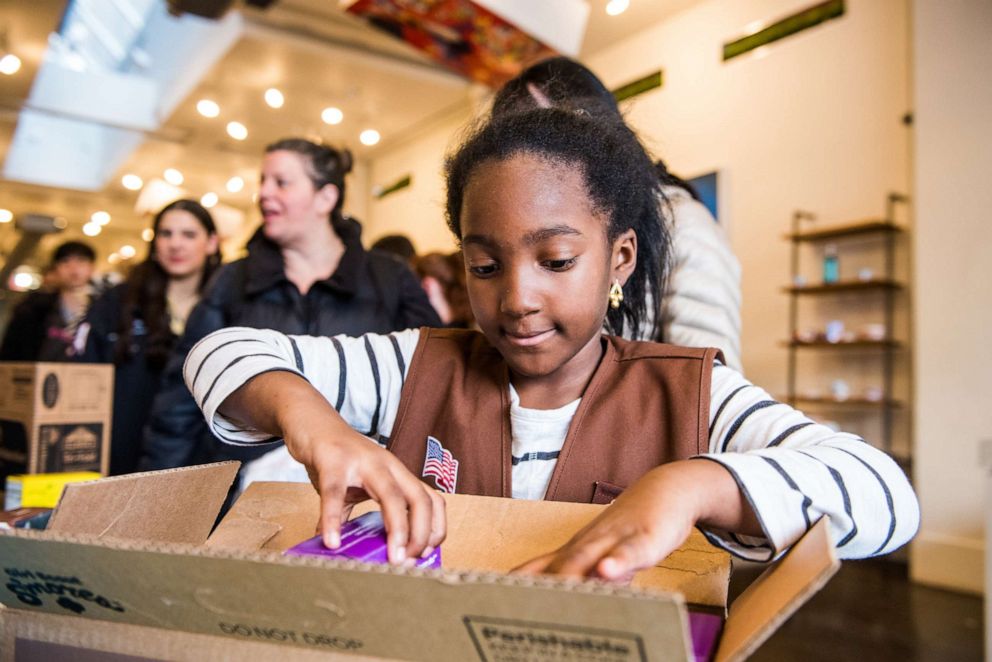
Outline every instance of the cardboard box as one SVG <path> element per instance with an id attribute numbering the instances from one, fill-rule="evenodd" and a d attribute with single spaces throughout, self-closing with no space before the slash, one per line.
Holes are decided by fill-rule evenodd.
<path id="1" fill-rule="evenodd" d="M 109 467 L 109 451 L 113 393 L 113 365 L 100 364 L 0 362 L 0 482 L 11 474 L 93 471 L 106 475 Z"/>
<path id="2" fill-rule="evenodd" d="M 729 568 L 727 556 L 696 535 L 657 567 L 638 574 L 632 587 L 503 574 L 524 560 L 557 547 L 603 509 L 599 506 L 447 495 L 449 534 L 441 549 L 445 570 L 404 569 L 317 557 L 285 557 L 280 550 L 314 534 L 318 501 L 309 485 L 262 483 L 252 485 L 208 539 L 211 524 L 236 473 L 236 462 L 183 469 L 119 477 L 68 486 L 47 531 L 0 531 L 2 567 L 0 659 L 55 659 L 87 650 L 152 659 L 317 659 L 332 659 L 483 660 L 689 660 L 687 606 L 723 614 Z M 834 573 L 839 566 L 823 520 L 731 606 L 715 660 L 743 660 Z"/>

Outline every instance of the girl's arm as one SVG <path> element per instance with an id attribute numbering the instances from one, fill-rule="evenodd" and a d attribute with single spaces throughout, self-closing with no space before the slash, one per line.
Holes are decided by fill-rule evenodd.
<path id="1" fill-rule="evenodd" d="M 383 336 L 319 338 L 286 336 L 269 330 L 230 328 L 212 334 L 192 348 L 183 371 L 188 386 L 216 435 L 231 444 L 262 443 L 284 439 L 290 454 L 304 465 L 321 496 L 321 525 L 326 545 L 336 548 L 342 519 L 352 504 L 370 497 L 380 502 L 389 536 L 390 559 L 397 562 L 438 544 L 444 536 L 444 503 L 434 491 L 411 475 L 393 455 L 354 428 L 366 431 L 373 436 L 390 434 L 404 377 L 401 366 L 408 365 L 418 338 L 416 330 Z"/>

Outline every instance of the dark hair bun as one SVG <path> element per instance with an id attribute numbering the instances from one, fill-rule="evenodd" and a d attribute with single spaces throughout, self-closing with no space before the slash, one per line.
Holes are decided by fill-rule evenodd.
<path id="1" fill-rule="evenodd" d="M 352 152 L 346 148 L 343 148 L 338 151 L 339 165 L 341 175 L 346 175 L 352 171 L 354 162 Z"/>

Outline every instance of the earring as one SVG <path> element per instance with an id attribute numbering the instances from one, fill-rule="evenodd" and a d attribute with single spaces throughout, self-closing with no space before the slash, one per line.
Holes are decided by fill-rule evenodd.
<path id="1" fill-rule="evenodd" d="M 610 288 L 608 296 L 610 307 L 617 310 L 624 299 L 623 291 L 618 279 L 614 279 L 613 283 Z"/>

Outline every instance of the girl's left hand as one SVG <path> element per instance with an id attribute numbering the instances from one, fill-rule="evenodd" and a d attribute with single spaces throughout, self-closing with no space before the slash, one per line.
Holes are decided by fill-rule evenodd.
<path id="1" fill-rule="evenodd" d="M 573 577 L 591 576 L 614 581 L 626 579 L 638 570 L 656 565 L 684 542 L 697 522 L 705 522 L 729 530 L 753 530 L 754 518 L 731 475 L 720 465 L 711 461 L 687 460 L 663 465 L 646 474 L 623 493 L 606 510 L 559 549 L 521 565 L 514 571 L 526 574 L 554 574 Z"/>

